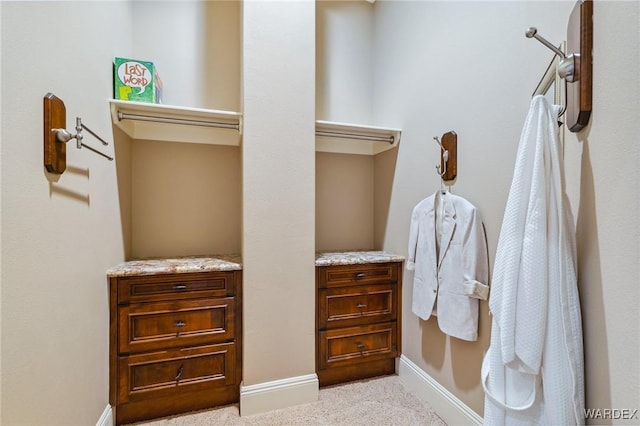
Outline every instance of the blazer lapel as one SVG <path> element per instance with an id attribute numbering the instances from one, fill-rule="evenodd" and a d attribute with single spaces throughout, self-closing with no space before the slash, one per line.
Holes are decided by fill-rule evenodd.
<path id="1" fill-rule="evenodd" d="M 438 267 L 440 266 L 445 255 L 446 254 L 456 226 L 456 212 L 451 195 L 447 193 L 443 200 L 445 202 L 444 211 L 444 217 L 442 221 L 442 239 L 440 242 L 440 249 L 438 263 Z"/>

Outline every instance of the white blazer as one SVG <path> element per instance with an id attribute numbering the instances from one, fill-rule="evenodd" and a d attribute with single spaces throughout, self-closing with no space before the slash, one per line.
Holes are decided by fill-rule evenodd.
<path id="1" fill-rule="evenodd" d="M 414 209 L 412 215 L 409 236 L 408 258 L 406 264 L 407 269 L 415 271 L 413 290 L 412 312 L 424 320 L 430 319 L 435 304 L 439 328 L 446 334 L 465 340 L 472 341 L 477 340 L 479 300 L 465 294 L 465 286 L 484 285 L 488 284 L 488 258 L 485 234 L 479 212 L 476 207 L 461 197 L 445 192 L 440 201 L 444 203 L 441 217 L 437 217 L 436 208 L 437 193 L 421 201 Z M 436 245 L 436 232 L 440 235 L 440 250 Z M 436 227 L 437 218 L 440 227 Z"/>

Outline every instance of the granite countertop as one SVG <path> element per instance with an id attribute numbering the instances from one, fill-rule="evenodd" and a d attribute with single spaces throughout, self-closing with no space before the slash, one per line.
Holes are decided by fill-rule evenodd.
<path id="1" fill-rule="evenodd" d="M 224 271 L 243 270 L 241 255 L 233 254 L 231 255 L 191 256 L 168 258 L 160 258 L 138 259 L 124 262 L 107 270 L 107 277 L 117 277 L 162 274 L 216 271 Z M 372 263 L 401 262 L 406 259 L 402 256 L 383 251 L 365 250 L 321 252 L 316 254 L 315 266 L 350 265 Z"/>
<path id="2" fill-rule="evenodd" d="M 190 256 L 170 258 L 143 259 L 127 261 L 111 268 L 107 272 L 107 277 L 115 277 L 145 275 L 198 272 L 215 271 L 225 271 L 242 270 L 241 255 L 213 255 L 211 256 Z"/>
<path id="3" fill-rule="evenodd" d="M 355 251 L 346 251 L 324 252 L 317 253 L 316 258 L 316 266 L 349 265 L 357 264 L 376 263 L 401 262 L 405 260 L 404 256 L 402 256 L 383 251 L 353 250 Z"/>

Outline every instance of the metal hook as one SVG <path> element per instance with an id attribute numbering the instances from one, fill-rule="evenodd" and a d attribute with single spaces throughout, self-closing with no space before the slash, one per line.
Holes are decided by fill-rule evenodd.
<path id="1" fill-rule="evenodd" d="M 55 133 L 58 141 L 66 143 L 72 139 L 76 139 L 76 145 L 79 150 L 83 147 L 93 152 L 102 156 L 112 162 L 113 158 L 83 143 L 83 138 L 82 129 L 86 130 L 92 135 L 102 142 L 105 146 L 109 144 L 101 138 L 95 133 L 83 124 L 80 117 L 76 117 L 76 133 L 77 134 L 73 135 L 65 129 L 52 129 Z"/>
<path id="2" fill-rule="evenodd" d="M 440 165 L 436 165 L 437 173 L 441 178 L 447 173 L 447 167 L 449 155 L 449 151 L 444 148 L 439 139 L 439 137 L 435 136 L 433 138 L 440 147 L 442 152 L 442 157 L 444 164 L 444 170 L 441 174 L 440 171 Z"/>
<path id="3" fill-rule="evenodd" d="M 576 65 L 576 57 L 580 56 L 577 54 L 572 54 L 568 56 L 563 52 L 543 37 L 537 34 L 537 28 L 533 27 L 529 27 L 525 33 L 526 38 L 534 38 L 551 50 L 561 58 L 559 63 L 558 70 L 559 76 L 569 82 L 574 82 L 579 80 L 579 69 Z"/>

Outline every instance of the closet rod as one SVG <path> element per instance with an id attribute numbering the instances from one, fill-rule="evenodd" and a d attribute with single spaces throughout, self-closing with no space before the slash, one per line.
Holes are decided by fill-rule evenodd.
<path id="1" fill-rule="evenodd" d="M 119 121 L 128 119 L 133 120 L 166 123 L 188 125 L 208 127 L 214 127 L 230 129 L 240 130 L 239 124 L 225 123 L 217 122 L 186 119 L 163 117 L 148 116 L 144 115 L 123 113 L 118 111 L 117 115 Z"/>
<path id="2" fill-rule="evenodd" d="M 393 144 L 395 140 L 394 136 L 382 137 L 384 136 L 371 136 L 359 134 L 347 133 L 338 132 L 320 131 L 316 131 L 316 136 L 335 137 L 351 139 L 363 140 L 381 142 L 386 142 L 390 144 Z"/>

